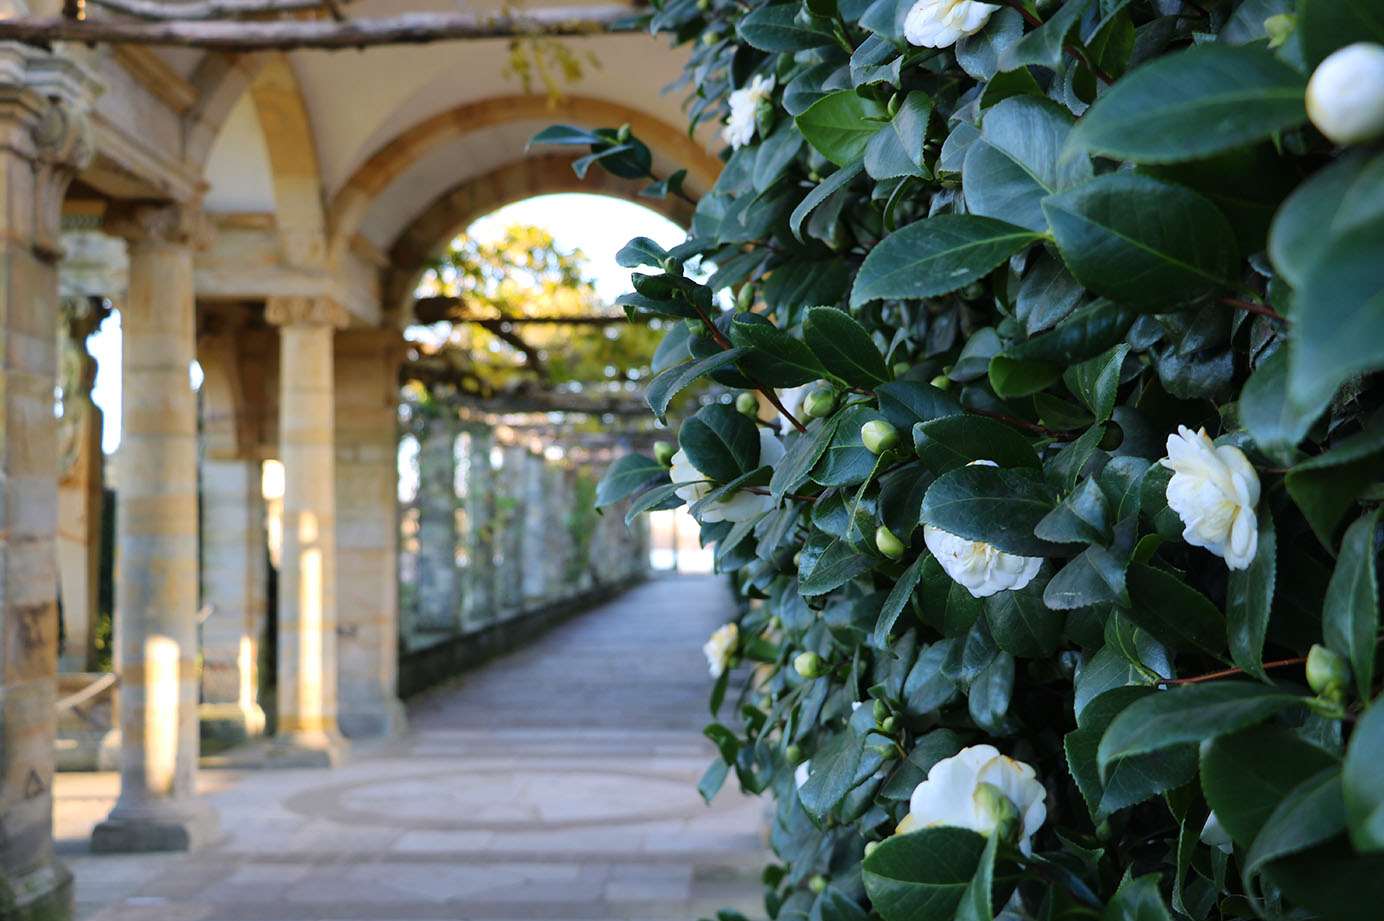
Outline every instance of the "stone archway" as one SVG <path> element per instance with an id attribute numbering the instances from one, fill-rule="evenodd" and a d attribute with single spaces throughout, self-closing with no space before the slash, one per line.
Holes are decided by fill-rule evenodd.
<path id="1" fill-rule="evenodd" d="M 364 220 L 372 202 L 411 166 L 440 145 L 457 138 L 511 122 L 539 119 L 601 127 L 630 123 L 633 132 L 648 144 L 655 154 L 688 170 L 688 186 L 699 193 L 710 187 L 719 173 L 722 163 L 681 131 L 637 109 L 600 99 L 571 95 L 554 102 L 542 94 L 492 98 L 463 104 L 418 123 L 376 150 L 333 197 L 328 211 L 330 264 L 338 264 Z"/>
<path id="2" fill-rule="evenodd" d="M 540 195 L 560 193 L 584 193 L 613 197 L 641 205 L 685 227 L 690 224 L 693 206 L 679 198 L 654 199 L 638 195 L 645 182 L 617 178 L 604 170 L 593 170 L 583 179 L 576 176 L 571 167 L 573 157 L 553 154 L 520 159 L 483 175 L 467 179 L 440 194 L 408 223 L 389 250 L 390 269 L 384 287 L 386 309 L 402 317 L 428 261 L 476 219 L 510 204 Z"/>

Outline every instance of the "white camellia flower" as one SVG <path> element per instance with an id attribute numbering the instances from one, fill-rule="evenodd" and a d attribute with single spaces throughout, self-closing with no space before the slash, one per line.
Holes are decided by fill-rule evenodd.
<path id="1" fill-rule="evenodd" d="M 898 825 L 897 834 L 940 826 L 966 828 L 987 836 L 995 830 L 996 820 L 993 810 L 986 808 L 977 793 L 981 784 L 990 784 L 1010 800 L 1022 822 L 1018 845 L 1024 854 L 1031 853 L 1031 838 L 1046 819 L 1045 790 L 1032 766 L 1000 754 L 992 745 L 978 745 L 965 748 L 953 756 L 940 761 L 932 767 L 926 779 L 911 794 L 909 815 Z"/>
<path id="2" fill-rule="evenodd" d="M 756 128 L 756 113 L 760 102 L 768 97 L 775 85 L 775 78 L 755 74 L 747 86 L 732 91 L 728 100 L 730 112 L 721 136 L 733 149 L 737 149 L 749 143 L 753 138 Z"/>
<path id="3" fill-rule="evenodd" d="M 950 578 L 965 587 L 973 597 L 984 598 L 1002 591 L 1023 589 L 1035 578 L 1043 563 L 1042 557 L 1027 557 L 1004 552 L 990 544 L 980 541 L 972 541 L 930 525 L 925 525 L 923 531 L 925 544 Z M 975 460 L 970 465 L 998 466 L 995 462 L 988 460 Z"/>
<path id="4" fill-rule="evenodd" d="M 916 46 L 939 48 L 951 46 L 963 37 L 971 35 L 982 29 L 999 6 L 974 0 L 916 0 L 907 14 L 904 23 L 904 36 L 909 43 Z"/>
<path id="5" fill-rule="evenodd" d="M 1260 485 L 1256 471 L 1241 450 L 1231 445 L 1216 447 L 1203 428 L 1196 433 L 1180 425 L 1178 432 L 1167 439 L 1167 456 L 1158 463 L 1174 472 L 1166 488 L 1166 501 L 1184 523 L 1183 539 L 1193 546 L 1204 548 L 1223 558 L 1231 570 L 1245 570 L 1256 556 L 1258 535 L 1256 508 L 1260 495 Z"/>
<path id="6" fill-rule="evenodd" d="M 736 522 L 746 520 L 773 506 L 772 497 L 740 490 L 729 497 L 716 501 L 699 513 L 704 524 L 725 521 Z M 690 504 L 697 502 L 715 488 L 705 475 L 696 469 L 684 451 L 680 449 L 672 456 L 669 473 L 672 483 L 685 484 L 675 491 L 678 496 Z M 773 466 L 785 455 L 784 445 L 767 429 L 760 428 L 759 433 L 760 446 L 759 465 Z"/>
<path id="7" fill-rule="evenodd" d="M 1313 73 L 1306 90 L 1306 110 L 1311 121 L 1327 138 L 1340 145 L 1355 144 L 1370 140 L 1384 133 L 1384 45 L 1367 42 L 1359 42 L 1339 49 L 1325 58 Z"/>
<path id="8" fill-rule="evenodd" d="M 726 623 L 715 631 L 703 647 L 703 651 L 707 659 L 710 673 L 713 678 L 719 678 L 729 666 L 731 658 L 738 645 L 739 633 L 737 623 Z"/>

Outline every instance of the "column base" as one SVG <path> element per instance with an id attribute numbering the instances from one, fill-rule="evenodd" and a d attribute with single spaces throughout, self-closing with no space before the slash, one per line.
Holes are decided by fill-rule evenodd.
<path id="1" fill-rule="evenodd" d="M 204 703 L 199 706 L 200 733 L 205 750 L 208 742 L 214 743 L 213 747 L 224 748 L 239 744 L 263 734 L 266 723 L 264 711 L 256 704 L 246 709 L 237 703 Z"/>
<path id="2" fill-rule="evenodd" d="M 349 746 L 345 738 L 334 732 L 299 732 L 278 735 L 271 741 L 266 753 L 265 768 L 333 768 L 344 762 Z"/>
<path id="3" fill-rule="evenodd" d="M 6 921 L 65 921 L 73 916 L 73 878 L 71 872 L 55 858 L 50 858 L 39 866 L 18 877 L 0 876 L 0 913 Z"/>
<path id="4" fill-rule="evenodd" d="M 176 803 L 159 802 L 155 805 L 124 806 L 118 802 L 107 819 L 96 826 L 92 833 L 91 850 L 97 853 L 192 851 L 214 842 L 219 837 L 219 822 L 215 811 L 202 800 L 189 800 Z"/>
<path id="5" fill-rule="evenodd" d="M 348 739 L 387 738 L 401 735 L 407 728 L 407 718 L 403 704 L 396 697 L 385 700 L 357 706 L 345 705 L 337 717 L 342 732 Z"/>

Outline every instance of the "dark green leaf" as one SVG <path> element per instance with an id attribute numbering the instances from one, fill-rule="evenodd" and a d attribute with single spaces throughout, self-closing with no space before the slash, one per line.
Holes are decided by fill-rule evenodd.
<path id="1" fill-rule="evenodd" d="M 1092 0 L 1066 0 L 1060 8 L 1041 26 L 1028 33 L 1018 42 L 1006 50 L 1000 57 L 1000 70 L 1009 71 L 1024 65 L 1038 65 L 1055 70 L 1061 62 L 1067 38 L 1076 26 Z"/>
<path id="2" fill-rule="evenodd" d="M 629 454 L 620 458 L 611 465 L 596 487 L 595 504 L 597 508 L 607 507 L 641 491 L 667 476 L 667 469 L 653 459 L 639 454 Z"/>
<path id="3" fill-rule="evenodd" d="M 1379 623 L 1379 589 L 1376 567 L 1377 556 L 1375 535 L 1381 512 L 1376 507 L 1349 526 L 1343 538 L 1336 566 L 1327 589 L 1323 606 L 1323 638 L 1326 645 L 1349 660 L 1359 695 L 1364 700 L 1372 696 Z"/>
<path id="4" fill-rule="evenodd" d="M 1341 47 L 1358 42 L 1371 42 L 1384 45 L 1384 9 L 1377 0 L 1301 0 L 1299 7 L 1298 27 L 1302 35 L 1302 45 L 1308 66 L 1314 68 L 1327 56 Z"/>
<path id="5" fill-rule="evenodd" d="M 1171 574 L 1140 563 L 1134 563 L 1128 567 L 1126 577 L 1129 594 L 1133 605 L 1128 613 L 1134 621 L 1157 638 L 1171 646 L 1180 648 L 1195 647 L 1214 656 L 1222 655 L 1225 624 L 1221 613 L 1206 597 Z"/>
<path id="6" fill-rule="evenodd" d="M 1284 479 L 1288 491 L 1324 545 L 1334 548 L 1334 536 L 1337 526 L 1364 489 L 1378 478 L 1379 464 L 1384 451 L 1384 424 L 1344 439 L 1326 452 L 1299 463 L 1288 471 Z"/>
<path id="7" fill-rule="evenodd" d="M 1048 609 L 1043 602 L 1043 593 L 1047 580 L 1040 575 L 1022 589 L 997 592 L 984 600 L 985 615 L 995 642 L 999 648 L 1017 657 L 1040 658 L 1052 655 L 1061 639 L 1064 617 L 1059 613 Z"/>
<path id="8" fill-rule="evenodd" d="M 1162 56 L 1138 68 L 1106 90 L 1082 119 L 1071 142 L 1096 154 L 1143 163 L 1161 163 L 1203 158 L 1260 140 L 1305 122 L 1305 79 L 1262 46 L 1202 43 L 1177 53 Z"/>
<path id="9" fill-rule="evenodd" d="M 751 352 L 748 348 L 732 348 L 696 361 L 692 361 L 667 369 L 650 380 L 646 394 L 646 400 L 656 416 L 663 418 L 670 402 L 679 392 L 699 378 L 721 368 L 730 366 Z"/>
<path id="10" fill-rule="evenodd" d="M 806 433 L 799 434 L 787 447 L 786 455 L 775 468 L 770 483 L 771 496 L 776 503 L 803 484 L 834 437 L 840 416 L 835 416 L 813 424 Z"/>
<path id="11" fill-rule="evenodd" d="M 1099 746 L 1098 759 L 1103 776 L 1107 775 L 1112 764 L 1122 759 L 1164 750 L 1177 745 L 1195 744 L 1252 727 L 1285 710 L 1301 708 L 1304 699 L 1296 694 L 1249 682 L 1228 680 L 1174 687 L 1133 703 L 1116 717 L 1102 738 Z"/>
<path id="12" fill-rule="evenodd" d="M 1127 876 L 1101 916 L 1101 921 L 1173 921 L 1160 892 L 1160 878 L 1158 874 L 1150 874 L 1136 879 Z"/>
<path id="13" fill-rule="evenodd" d="M 1255 441 L 1255 445 L 1269 457 L 1281 463 L 1290 463 L 1297 455 L 1296 447 L 1330 403 L 1331 392 L 1318 393 L 1321 398 L 1311 405 L 1302 405 L 1288 393 L 1288 349 L 1280 348 L 1259 364 L 1244 386 L 1238 403 L 1240 420 Z"/>
<path id="14" fill-rule="evenodd" d="M 931 385 L 911 380 L 899 380 L 880 385 L 875 391 L 879 406 L 886 419 L 902 433 L 911 430 L 914 425 L 947 416 L 958 415 L 962 412 L 961 406 L 950 394 Z"/>
<path id="15" fill-rule="evenodd" d="M 808 347 L 826 369 L 852 386 L 868 388 L 888 380 L 890 375 L 884 359 L 865 328 L 848 313 L 831 307 L 815 307 L 808 310 L 803 326 L 804 338 Z"/>
<path id="16" fill-rule="evenodd" d="M 920 578 L 923 566 L 928 556 L 924 554 L 915 559 L 899 578 L 892 588 L 881 609 L 873 634 L 873 643 L 880 648 L 887 648 L 888 638 L 900 614 L 911 598 Z"/>
<path id="17" fill-rule="evenodd" d="M 1044 200 L 1043 207 L 1065 261 L 1076 278 L 1091 289 L 1133 307 L 1161 311 L 1196 298 L 1233 281 L 1239 257 L 1234 234 L 1224 216 L 1204 197 L 1185 188 L 1132 173 L 1110 173 Z"/>
<path id="18" fill-rule="evenodd" d="M 730 406 L 718 403 L 706 406 L 684 422 L 679 434 L 679 444 L 695 468 L 714 481 L 727 482 L 758 467 L 760 441 L 755 424 Z"/>
<path id="19" fill-rule="evenodd" d="M 1363 853 L 1378 853 L 1384 850 L 1384 782 L 1381 778 L 1381 767 L 1384 763 L 1384 707 L 1375 703 L 1361 718 L 1353 731 L 1345 757 L 1343 773 L 1343 788 L 1347 822 L 1351 840 L 1356 849 Z"/>
<path id="20" fill-rule="evenodd" d="M 1201 785 L 1208 802 L 1228 834 L 1240 847 L 1248 847 L 1273 810 L 1295 786 L 1334 763 L 1332 756 L 1291 731 L 1275 726 L 1264 726 L 1211 739 L 1201 748 L 1200 761 Z"/>
<path id="21" fill-rule="evenodd" d="M 758 314 L 740 313 L 733 318 L 729 332 L 730 339 L 737 346 L 755 351 L 744 364 L 767 384 L 777 387 L 791 387 L 806 384 L 826 375 L 826 371 L 805 343 L 782 331 Z"/>
<path id="22" fill-rule="evenodd" d="M 848 186 L 864 169 L 863 161 L 856 161 L 837 170 L 812 189 L 795 208 L 789 218 L 789 228 L 796 238 L 802 239 L 802 224 L 815 209 L 836 192 Z"/>
<path id="23" fill-rule="evenodd" d="M 984 541 L 1008 553 L 1029 556 L 1045 556 L 1053 550 L 1052 545 L 1034 536 L 1034 527 L 1053 507 L 1052 495 L 1044 483 L 1032 472 L 976 465 L 952 470 L 940 476 L 928 490 L 924 498 L 921 517 L 922 522 L 973 541 Z"/>
<path id="24" fill-rule="evenodd" d="M 828 22 L 816 17 L 809 17 L 806 25 L 799 16 L 801 8 L 797 3 L 761 6 L 739 21 L 737 30 L 745 42 L 752 47 L 765 52 L 792 52 L 831 44 L 833 39 Z"/>
<path id="25" fill-rule="evenodd" d="M 928 297 L 953 291 L 981 277 L 1038 238 L 1033 232 L 1005 222 L 973 215 L 944 214 L 918 221 L 892 233 L 871 250 L 861 267 L 851 293 L 851 304 L 856 307 L 876 299 Z"/>
<path id="26" fill-rule="evenodd" d="M 833 163 L 843 167 L 862 159 L 870 139 L 880 128 L 885 111 L 879 104 L 861 97 L 854 90 L 846 89 L 828 94 L 815 102 L 796 118 L 797 128 L 811 146 Z"/>
<path id="27" fill-rule="evenodd" d="M 967 829 L 936 827 L 885 839 L 865 860 L 861 868 L 864 885 L 874 907 L 886 921 L 951 921 L 974 876 L 986 846 L 985 838 Z"/>
<path id="28" fill-rule="evenodd" d="M 1002 101 L 985 111 L 980 140 L 969 147 L 963 168 L 963 187 L 968 208 L 974 214 L 1000 219 L 1039 232 L 1047 232 L 1047 221 L 1040 205 L 1042 198 L 1092 177 L 1090 162 L 1083 153 L 1063 154 L 1073 121 L 1066 112 L 1047 99 L 1030 96 L 1015 96 Z"/>
<path id="29" fill-rule="evenodd" d="M 1341 768 L 1331 767 L 1298 784 L 1274 809 L 1254 840 L 1245 859 L 1243 874 L 1248 887 L 1252 887 L 1254 878 L 1272 861 L 1300 852 L 1331 839 L 1346 829 Z"/>
<path id="30" fill-rule="evenodd" d="M 916 425 L 913 430 L 915 449 L 926 466 L 937 475 L 964 466 L 976 460 L 990 460 L 1002 467 L 1022 467 L 1041 468 L 1039 458 L 1027 438 L 1003 422 L 982 416 L 957 414 L 934 419 Z"/>
<path id="31" fill-rule="evenodd" d="M 1258 513 L 1259 532 L 1256 555 L 1247 569 L 1229 571 L 1226 605 L 1228 643 L 1232 661 L 1247 673 L 1266 681 L 1267 676 L 1262 667 L 1262 656 L 1274 594 L 1277 551 L 1274 524 L 1270 510 L 1266 503 Z"/>

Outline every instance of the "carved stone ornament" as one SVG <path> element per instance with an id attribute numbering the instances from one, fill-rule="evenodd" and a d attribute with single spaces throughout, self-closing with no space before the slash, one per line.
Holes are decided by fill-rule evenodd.
<path id="1" fill-rule="evenodd" d="M 278 326 L 310 325 L 329 326 L 344 329 L 349 325 L 349 313 L 340 303 L 329 297 L 313 296 L 274 296 L 266 300 L 265 318 L 268 323 Z"/>
<path id="2" fill-rule="evenodd" d="M 101 89 L 99 82 L 83 67 L 70 59 L 33 47 L 12 43 L 0 43 L 0 146 L 32 163 L 34 174 L 32 225 L 8 229 L 31 237 L 35 251 L 44 258 L 57 259 L 61 253 L 60 221 L 62 202 L 71 180 L 92 161 L 96 153 L 88 110 Z"/>
<path id="3" fill-rule="evenodd" d="M 103 229 L 107 234 L 124 238 L 132 246 L 148 245 L 163 246 L 189 246 L 195 249 L 204 249 L 210 245 L 212 234 L 211 225 L 201 210 L 193 204 L 177 203 L 116 202 L 108 209 L 103 220 Z"/>

